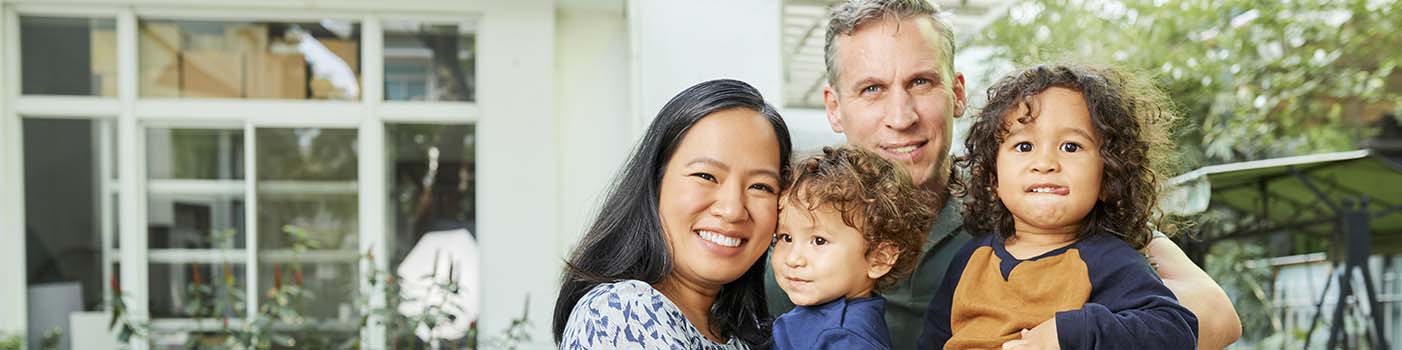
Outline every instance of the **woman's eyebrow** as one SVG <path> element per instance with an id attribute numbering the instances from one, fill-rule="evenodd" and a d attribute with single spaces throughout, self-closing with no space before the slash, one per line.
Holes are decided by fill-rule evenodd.
<path id="1" fill-rule="evenodd" d="M 765 176 L 770 177 L 776 180 L 780 178 L 778 171 L 770 169 L 756 169 L 748 172 L 747 171 L 747 175 L 754 176 L 758 175 L 759 176 Z"/>
<path id="2" fill-rule="evenodd" d="M 690 161 L 685 165 L 690 166 L 699 164 L 719 168 L 720 170 L 729 171 L 729 166 L 723 162 L 709 157 L 701 157 L 695 158 Z"/>

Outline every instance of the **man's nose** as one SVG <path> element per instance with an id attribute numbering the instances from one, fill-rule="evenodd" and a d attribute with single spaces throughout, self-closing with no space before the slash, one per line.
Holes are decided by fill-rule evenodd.
<path id="1" fill-rule="evenodd" d="M 906 129 L 912 126 L 918 121 L 919 117 L 915 111 L 914 102 L 909 93 L 903 89 L 892 89 L 890 93 L 890 98 L 884 122 L 886 127 L 893 129 L 900 130 Z"/>

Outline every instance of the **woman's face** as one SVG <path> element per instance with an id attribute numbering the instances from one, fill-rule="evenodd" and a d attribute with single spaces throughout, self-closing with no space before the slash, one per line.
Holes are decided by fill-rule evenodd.
<path id="1" fill-rule="evenodd" d="M 749 269 L 768 248 L 776 227 L 780 168 L 779 143 L 771 125 L 757 112 L 743 107 L 716 112 L 703 118 L 690 128 L 668 161 L 661 180 L 658 211 L 674 260 L 673 278 L 680 282 L 706 288 L 717 288 L 737 279 Z"/>

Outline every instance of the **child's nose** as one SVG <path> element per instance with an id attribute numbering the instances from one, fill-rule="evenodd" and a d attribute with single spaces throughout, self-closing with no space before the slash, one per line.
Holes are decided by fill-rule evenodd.
<path id="1" fill-rule="evenodd" d="M 799 267 L 806 266 L 806 259 L 801 253 L 801 249 L 796 248 L 791 250 L 785 258 L 785 263 L 788 267 L 795 268 Z"/>
<path id="2" fill-rule="evenodd" d="M 1046 173 L 1055 172 L 1059 170 L 1058 161 L 1055 152 L 1048 152 L 1044 151 L 1039 153 L 1033 160 L 1031 167 L 1033 172 Z"/>

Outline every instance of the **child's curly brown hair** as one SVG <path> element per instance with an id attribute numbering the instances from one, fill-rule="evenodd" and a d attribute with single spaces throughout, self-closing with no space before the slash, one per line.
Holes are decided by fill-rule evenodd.
<path id="1" fill-rule="evenodd" d="M 967 154 L 956 158 L 955 165 L 968 170 L 968 181 L 956 181 L 953 186 L 954 194 L 964 199 L 966 217 L 975 219 L 963 222 L 971 232 L 998 234 L 1006 238 L 1015 233 L 1012 215 L 997 196 L 997 160 L 1000 147 L 1010 129 L 1005 117 L 1050 87 L 1062 87 L 1080 92 L 1084 97 L 1095 132 L 1102 140 L 1099 151 L 1104 163 L 1099 200 L 1083 220 L 1085 224 L 1076 238 L 1080 239 L 1097 232 L 1112 233 L 1140 250 L 1152 240 L 1154 228 L 1149 225 L 1161 223 L 1155 211 L 1160 175 L 1169 172 L 1173 166 L 1171 130 L 1177 116 L 1165 95 L 1150 83 L 1125 72 L 1111 67 L 1074 65 L 1041 65 L 1010 74 L 988 89 L 987 105 L 976 116 L 965 143 Z M 1018 123 L 1031 123 L 1037 116 L 1031 114 L 1016 117 Z M 1167 225 L 1159 225 L 1159 230 L 1171 230 Z"/>
<path id="2" fill-rule="evenodd" d="M 860 232 L 866 240 L 865 254 L 869 257 L 875 247 L 888 244 L 900 250 L 896 260 L 887 274 L 878 279 L 875 287 L 877 291 L 884 290 L 912 273 L 928 230 L 933 224 L 935 217 L 933 206 L 939 198 L 934 193 L 920 188 L 904 170 L 873 153 L 856 147 L 847 146 L 840 148 L 824 147 L 822 153 L 799 161 L 793 168 L 794 174 L 785 196 L 792 203 L 803 206 L 810 212 L 828 204 L 840 213 L 844 223 Z"/>

